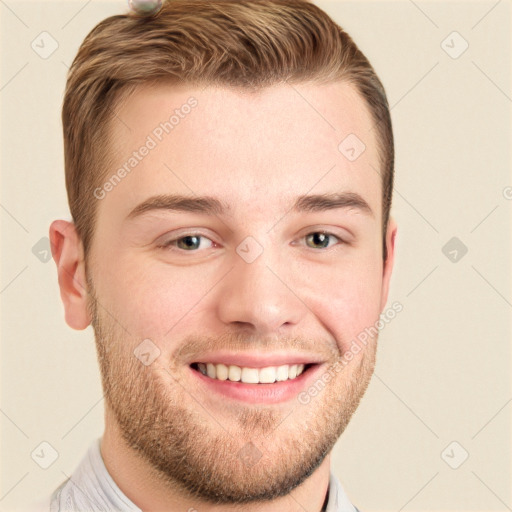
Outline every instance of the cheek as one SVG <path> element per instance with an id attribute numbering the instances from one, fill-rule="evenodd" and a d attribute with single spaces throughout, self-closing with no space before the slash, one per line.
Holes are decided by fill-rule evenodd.
<path id="1" fill-rule="evenodd" d="M 138 339 L 148 338 L 156 342 L 169 338 L 183 325 L 190 324 L 192 318 L 201 311 L 201 301 L 207 294 L 211 286 L 211 272 L 206 272 L 206 267 L 183 268 L 173 267 L 158 261 L 138 261 L 134 258 L 132 262 L 119 265 L 104 275 L 104 291 L 102 295 L 111 306 L 112 313 L 115 317 L 132 336 Z M 197 325 L 201 325 L 198 319 Z"/>
<path id="2" fill-rule="evenodd" d="M 308 275 L 307 279 L 303 279 L 297 283 L 296 288 L 304 291 L 299 294 L 317 319 L 333 336 L 336 340 L 341 353 L 346 352 L 356 338 L 368 328 L 375 325 L 379 318 L 382 286 L 382 276 L 383 262 L 374 253 L 365 258 L 362 254 L 358 259 L 347 260 L 340 264 L 321 267 L 311 267 L 307 270 L 303 269 L 298 275 Z"/>

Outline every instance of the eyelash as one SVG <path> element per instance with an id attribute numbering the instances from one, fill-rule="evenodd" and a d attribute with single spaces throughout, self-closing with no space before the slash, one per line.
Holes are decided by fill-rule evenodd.
<path id="1" fill-rule="evenodd" d="M 175 250 L 183 253 L 192 252 L 199 252 L 199 249 L 187 250 L 173 247 L 178 241 L 191 237 L 195 237 L 202 238 L 210 240 L 214 244 L 216 243 L 201 233 L 194 233 L 192 232 L 179 237 L 168 241 L 167 241 L 157 247 L 168 250 Z M 332 233 L 327 231 L 320 230 L 308 233 L 300 238 L 305 238 L 312 235 L 318 234 L 322 234 L 337 239 L 341 244 L 345 244 L 346 242 L 338 236 Z M 326 250 L 332 247 L 320 248 L 310 248 L 316 251 L 321 250 Z"/>

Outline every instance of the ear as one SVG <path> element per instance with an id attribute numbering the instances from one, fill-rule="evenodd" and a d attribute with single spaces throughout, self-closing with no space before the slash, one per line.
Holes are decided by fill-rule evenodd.
<path id="1" fill-rule="evenodd" d="M 387 257 L 383 267 L 383 276 L 381 296 L 381 304 L 380 308 L 381 314 L 384 309 L 388 298 L 390 280 L 393 268 L 395 253 L 395 240 L 397 232 L 397 226 L 395 220 L 391 217 L 389 217 L 386 236 Z"/>
<path id="2" fill-rule="evenodd" d="M 62 220 L 57 220 L 51 223 L 49 232 L 52 255 L 57 266 L 60 294 L 65 310 L 65 319 L 67 324 L 75 330 L 84 330 L 91 322 L 90 316 L 87 310 L 87 299 L 88 295 L 85 272 L 85 266 L 83 246 L 73 223 Z"/>

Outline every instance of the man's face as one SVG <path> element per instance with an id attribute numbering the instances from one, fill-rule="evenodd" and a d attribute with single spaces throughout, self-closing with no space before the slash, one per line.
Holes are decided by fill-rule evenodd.
<path id="1" fill-rule="evenodd" d="M 327 380 L 321 378 L 350 351 L 352 340 L 377 321 L 385 303 L 390 270 L 382 261 L 382 193 L 377 146 L 369 112 L 357 93 L 346 84 L 278 86 L 253 94 L 228 88 L 179 88 L 163 85 L 144 87 L 120 106 L 112 130 L 112 149 L 117 165 L 107 174 L 108 179 L 138 151 L 125 176 L 98 200 L 98 218 L 88 266 L 91 307 L 107 404 L 107 428 L 117 433 L 164 482 L 213 502 L 246 502 L 257 499 L 270 499 L 287 494 L 317 468 L 345 428 L 369 382 L 375 362 L 376 339 L 370 339 L 347 365 L 338 365 Z M 222 212 L 144 208 L 131 212 L 150 197 L 170 195 L 216 198 L 226 209 Z M 293 208 L 299 196 L 350 194 L 348 205 L 326 208 L 327 201 L 308 203 L 311 207 Z M 350 134 L 355 134 L 367 147 L 355 161 L 350 150 L 344 154 L 337 147 Z M 178 108 L 179 121 L 166 133 L 161 126 Z M 304 364 L 306 369 L 296 378 L 281 366 Z M 200 372 L 206 363 L 216 364 L 217 379 Z M 254 383 L 230 381 L 238 378 L 277 381 Z M 316 397 L 307 390 L 316 385 Z"/>

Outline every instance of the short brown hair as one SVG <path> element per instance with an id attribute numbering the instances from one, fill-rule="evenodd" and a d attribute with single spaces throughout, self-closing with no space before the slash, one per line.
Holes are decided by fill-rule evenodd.
<path id="1" fill-rule="evenodd" d="M 86 256 L 93 237 L 97 202 L 92 191 L 102 184 L 110 169 L 109 150 L 109 126 L 115 115 L 115 106 L 120 99 L 139 85 L 163 80 L 194 85 L 217 85 L 257 89 L 284 82 L 296 83 L 305 82 L 322 83 L 343 80 L 354 85 L 368 106 L 375 124 L 379 149 L 383 195 L 383 258 L 387 257 L 385 238 L 392 196 L 394 165 L 394 147 L 391 121 L 385 90 L 371 65 L 346 32 L 318 7 L 305 0 L 168 0 L 156 15 L 141 17 L 131 13 L 109 17 L 98 24 L 85 38 L 69 70 L 62 112 L 66 185 L 70 210 Z"/>

